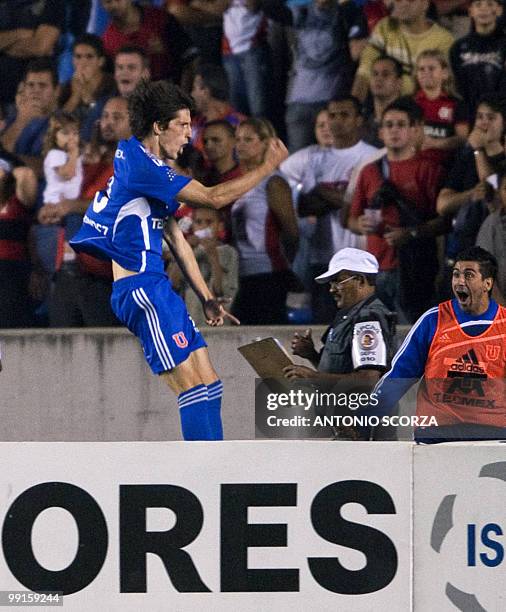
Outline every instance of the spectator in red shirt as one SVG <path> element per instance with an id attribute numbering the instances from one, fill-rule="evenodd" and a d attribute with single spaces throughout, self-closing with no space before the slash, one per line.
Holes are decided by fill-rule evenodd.
<path id="1" fill-rule="evenodd" d="M 135 89 L 142 79 L 150 79 L 149 59 L 146 53 L 142 48 L 134 46 L 123 46 L 117 52 L 114 61 L 114 77 L 119 94 L 124 97 L 128 97 Z"/>
<path id="2" fill-rule="evenodd" d="M 106 52 L 112 59 L 120 48 L 126 45 L 134 45 L 143 48 L 149 57 L 151 74 L 153 80 L 165 79 L 169 78 L 177 82 L 181 79 L 184 66 L 190 60 L 194 59 L 196 52 L 187 36 L 174 17 L 161 9 L 149 6 L 138 6 L 131 0 L 102 0 L 103 7 L 112 18 L 102 37 Z"/>
<path id="3" fill-rule="evenodd" d="M 387 150 L 386 156 L 364 167 L 359 176 L 353 199 L 348 223 L 350 230 L 367 236 L 367 250 L 377 257 L 380 268 L 377 281 L 378 296 L 391 308 L 402 312 L 411 323 L 432 304 L 435 277 L 438 270 L 437 252 L 434 237 L 446 231 L 446 225 L 436 212 L 436 201 L 441 179 L 441 167 L 430 160 L 417 156 L 413 144 L 417 137 L 416 121 L 418 112 L 411 101 L 401 99 L 391 104 L 383 113 L 381 135 Z"/>
<path id="4" fill-rule="evenodd" d="M 211 121 L 224 120 L 236 128 L 245 117 L 231 106 L 229 99 L 229 92 L 227 76 L 221 67 L 211 64 L 201 64 L 195 73 L 191 94 L 194 99 L 197 113 L 192 122 L 192 143 L 194 147 L 202 151 L 203 147 L 202 135 L 204 127 Z"/>
<path id="5" fill-rule="evenodd" d="M 228 181 L 241 175 L 242 171 L 235 157 L 235 146 L 236 142 L 235 129 L 230 123 L 225 120 L 216 120 L 208 123 L 204 128 L 203 135 L 204 150 L 207 160 L 210 165 L 206 183 L 210 185 L 214 185 Z M 231 235 L 231 210 L 233 204 L 223 209 L 224 233 L 221 237 L 225 242 L 229 242 Z"/>
<path id="6" fill-rule="evenodd" d="M 239 176 L 241 171 L 234 154 L 236 140 L 235 135 L 235 129 L 228 121 L 221 119 L 208 122 L 203 131 L 203 139 L 204 150 L 209 166 L 209 173 L 208 182 L 211 184 L 218 184 Z"/>
<path id="7" fill-rule="evenodd" d="M 19 161 L 0 150 L 0 328 L 26 327 L 30 322 L 30 302 L 28 292 L 28 288 L 30 273 L 30 260 L 28 248 L 28 235 L 31 222 L 30 208 L 34 205 L 37 191 L 37 181 L 33 171 L 25 167 L 12 167 Z"/>
<path id="8" fill-rule="evenodd" d="M 450 69 L 448 61 L 440 51 L 435 49 L 422 51 L 417 57 L 415 71 L 418 89 L 414 97 L 415 101 L 423 109 L 425 138 L 422 146 L 426 156 L 430 157 L 439 163 L 447 164 L 453 160 L 453 154 L 458 147 L 464 143 L 469 131 L 465 106 L 458 99 L 451 95 L 450 74 Z"/>
<path id="9" fill-rule="evenodd" d="M 241 176 L 242 172 L 235 157 L 235 128 L 223 118 L 209 122 L 203 129 L 203 144 L 206 157 L 205 162 L 203 155 L 191 145 L 186 146 L 178 158 L 177 165 L 172 164 L 179 174 L 183 174 L 199 180 L 207 186 L 213 186 Z M 177 211 L 175 216 L 179 219 L 179 224 L 189 243 L 194 247 L 196 244 L 193 240 L 191 230 L 191 221 L 194 209 L 183 203 Z M 229 242 L 231 234 L 231 220 L 230 215 L 232 204 L 223 209 L 223 230 L 220 234 L 220 241 Z"/>

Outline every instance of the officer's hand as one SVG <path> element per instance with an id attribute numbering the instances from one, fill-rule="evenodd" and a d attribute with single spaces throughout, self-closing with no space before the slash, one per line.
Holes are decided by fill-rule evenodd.
<path id="1" fill-rule="evenodd" d="M 312 333 L 311 329 L 306 329 L 303 335 L 302 335 L 295 331 L 291 344 L 292 352 L 295 355 L 302 357 L 306 359 L 311 359 L 316 353 L 312 337 Z"/>
<path id="2" fill-rule="evenodd" d="M 318 374 L 315 370 L 304 366 L 298 365 L 290 365 L 283 368 L 283 373 L 284 377 L 290 380 L 299 379 L 307 379 L 316 378 Z"/>

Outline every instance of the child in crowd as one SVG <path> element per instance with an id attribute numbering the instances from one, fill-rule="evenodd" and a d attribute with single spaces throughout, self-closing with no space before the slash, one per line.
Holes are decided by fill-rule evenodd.
<path id="1" fill-rule="evenodd" d="M 55 112 L 51 117 L 43 148 L 44 162 L 43 166 L 46 185 L 43 194 L 43 204 L 57 204 L 64 200 L 73 200 L 80 196 L 83 177 L 83 163 L 80 149 L 79 128 L 79 122 L 76 117 L 69 113 L 60 110 Z M 49 274 L 60 268 L 62 263 L 73 264 L 77 256 L 68 243 L 68 238 L 73 235 L 81 222 L 80 215 L 68 215 L 64 220 L 64 229 L 51 227 L 45 228 L 47 236 L 39 238 L 44 242 L 38 245 L 38 251 L 44 267 Z M 49 207 L 46 214 L 50 223 L 51 208 Z M 44 264 L 46 257 L 48 261 Z"/>
<path id="2" fill-rule="evenodd" d="M 232 301 L 237 293 L 238 285 L 238 254 L 235 248 L 221 241 L 225 229 L 221 211 L 207 208 L 197 208 L 193 210 L 191 225 L 192 234 L 189 240 L 193 247 L 195 256 L 203 278 L 215 296 L 228 298 Z M 197 326 L 205 325 L 205 319 L 201 303 L 182 274 L 177 264 L 171 263 L 169 267 L 169 273 L 174 289 L 179 291 L 187 305 L 188 311 Z"/>
<path id="3" fill-rule="evenodd" d="M 79 132 L 79 124 L 77 119 L 70 114 L 63 111 L 57 111 L 51 117 L 48 131 L 45 139 L 43 151 L 44 157 L 44 173 L 46 184 L 43 195 L 43 204 L 57 204 L 63 199 L 76 199 L 80 193 L 83 175 L 82 158 L 80 151 Z"/>
<path id="4" fill-rule="evenodd" d="M 452 95 L 451 76 L 448 62 L 444 55 L 438 50 L 424 50 L 418 56 L 416 62 L 416 77 L 418 88 L 414 98 L 423 111 L 425 137 L 422 147 L 425 151 L 424 155 L 431 158 L 435 161 L 446 165 L 450 163 L 453 157 L 453 152 L 466 140 L 469 130 L 466 113 L 464 105 Z"/>

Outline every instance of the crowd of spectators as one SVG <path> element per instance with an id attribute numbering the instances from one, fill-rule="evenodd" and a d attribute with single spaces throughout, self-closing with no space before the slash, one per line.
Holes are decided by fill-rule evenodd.
<path id="1" fill-rule="evenodd" d="M 176 163 L 176 170 L 211 185 L 226 181 L 262 163 L 269 137 L 280 135 L 292 154 L 276 172 L 221 213 L 182 206 L 177 215 L 205 278 L 217 295 L 233 298 L 233 311 L 246 325 L 296 322 L 330 323 L 336 308 L 323 286 L 313 282 L 337 250 L 347 246 L 365 248 L 379 260 L 377 294 L 402 322 L 413 323 L 426 308 L 449 296 L 449 277 L 457 253 L 476 243 L 499 258 L 499 280 L 493 296 L 502 303 L 506 292 L 506 27 L 501 0 L 105 0 L 11 0 L 0 5 L 0 328 L 36 326 L 109 326 L 117 323 L 109 305 L 112 277 L 110 263 L 75 253 L 68 245 L 96 191 L 108 188 L 117 141 L 130 137 L 128 97 L 142 79 L 168 79 L 180 85 L 194 97 L 193 138 Z M 167 272 L 197 318 L 197 304 L 167 251 Z"/>

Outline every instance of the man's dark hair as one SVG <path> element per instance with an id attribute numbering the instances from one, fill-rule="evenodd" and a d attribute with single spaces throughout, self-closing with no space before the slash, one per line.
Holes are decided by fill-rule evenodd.
<path id="1" fill-rule="evenodd" d="M 150 64 L 149 58 L 146 52 L 142 47 L 134 45 L 124 45 L 117 50 L 114 57 L 116 58 L 119 54 L 124 54 L 137 55 L 141 58 L 142 62 L 144 68 L 149 68 Z"/>
<path id="2" fill-rule="evenodd" d="M 76 39 L 72 47 L 73 52 L 78 45 L 86 45 L 92 47 L 96 52 L 99 57 L 105 57 L 106 54 L 102 40 L 99 36 L 89 33 L 85 33 L 76 38 Z"/>
<path id="3" fill-rule="evenodd" d="M 484 249 L 478 246 L 471 246 L 459 253 L 456 258 L 455 262 L 466 261 L 478 262 L 480 272 L 483 279 L 490 278 L 495 282 L 497 277 L 498 269 L 498 263 L 496 257 Z"/>
<path id="4" fill-rule="evenodd" d="M 25 81 L 28 73 L 37 73 L 48 72 L 51 76 L 53 87 L 56 87 L 58 84 L 58 77 L 55 62 L 49 57 L 41 57 L 30 60 L 27 66 L 25 74 Z"/>
<path id="5" fill-rule="evenodd" d="M 335 103 L 347 102 L 351 102 L 356 112 L 357 116 L 362 115 L 362 105 L 358 98 L 352 95 L 341 95 L 334 97 L 330 100 L 328 104 Z"/>
<path id="6" fill-rule="evenodd" d="M 202 64 L 195 70 L 195 77 L 200 76 L 203 82 L 204 86 L 208 88 L 212 97 L 221 101 L 229 101 L 229 85 L 227 75 L 222 67 L 214 64 Z"/>
<path id="7" fill-rule="evenodd" d="M 222 127 L 228 134 L 231 138 L 235 138 L 235 127 L 230 124 L 227 120 L 223 119 L 218 119 L 207 122 L 203 128 L 205 129 L 212 127 Z"/>
<path id="8" fill-rule="evenodd" d="M 505 128 L 506 130 L 506 98 L 502 95 L 491 93 L 487 93 L 480 97 L 478 103 L 476 107 L 476 113 L 479 105 L 485 105 L 493 111 L 502 115 Z M 476 120 L 476 116 L 475 115 L 473 125 Z"/>
<path id="9" fill-rule="evenodd" d="M 391 63 L 394 68 L 395 73 L 398 79 L 403 76 L 403 66 L 398 60 L 393 57 L 383 54 L 376 59 L 373 63 L 374 65 L 381 61 L 387 61 Z"/>
<path id="10" fill-rule="evenodd" d="M 129 98 L 128 103 L 131 131 L 136 138 L 142 139 L 149 135 L 155 122 L 159 123 L 161 128 L 165 129 L 170 121 L 175 117 L 178 111 L 186 109 L 193 111 L 193 99 L 177 86 L 167 81 L 160 81 L 150 82 L 144 79 L 139 84 Z"/>
<path id="11" fill-rule="evenodd" d="M 417 124 L 423 123 L 424 117 L 422 108 L 409 96 L 404 96 L 395 100 L 385 108 L 382 114 L 382 121 L 387 113 L 391 111 L 402 112 L 407 114 L 410 126 Z"/>

